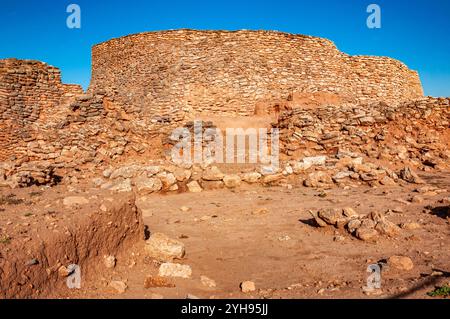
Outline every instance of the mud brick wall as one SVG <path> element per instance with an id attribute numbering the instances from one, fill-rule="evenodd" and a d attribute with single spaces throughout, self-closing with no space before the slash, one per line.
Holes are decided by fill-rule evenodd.
<path id="1" fill-rule="evenodd" d="M 354 97 L 359 101 L 384 101 L 394 105 L 404 100 L 420 98 L 424 95 L 418 73 L 410 70 L 402 63 L 389 58 L 379 57 L 350 56 L 339 51 L 330 40 L 307 36 L 265 31 L 207 31 L 177 30 L 172 31 L 141 33 L 111 40 L 92 47 L 92 79 L 89 91 L 103 90 L 114 102 L 126 106 L 128 112 L 152 117 L 154 122 L 175 121 L 182 119 L 186 113 L 195 114 L 201 113 L 249 115 L 253 114 L 256 101 L 262 100 L 285 99 L 291 91 L 312 92 L 323 91 Z"/>

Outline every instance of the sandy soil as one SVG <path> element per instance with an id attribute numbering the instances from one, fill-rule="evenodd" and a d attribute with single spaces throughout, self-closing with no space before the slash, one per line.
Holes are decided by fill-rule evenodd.
<path id="1" fill-rule="evenodd" d="M 144 255 L 143 242 L 117 255 L 117 266 L 113 269 L 105 269 L 84 283 L 81 290 L 59 289 L 49 297 L 68 298 L 184 298 L 188 296 L 204 298 L 428 298 L 426 292 L 433 290 L 434 286 L 449 282 L 450 254 L 448 247 L 450 236 L 449 219 L 440 208 L 449 206 L 449 192 L 434 194 L 421 194 L 424 202 L 412 203 L 408 199 L 418 194 L 413 191 L 418 186 L 410 185 L 406 187 L 377 188 L 361 187 L 347 190 L 333 189 L 323 191 L 294 186 L 291 190 L 282 187 L 268 188 L 243 188 L 238 191 L 223 190 L 209 191 L 198 194 L 150 195 L 143 204 L 144 221 L 150 232 L 161 232 L 184 243 L 186 247 L 186 257 L 176 262 L 192 266 L 193 273 L 191 279 L 166 279 L 163 284 L 173 287 L 145 289 L 144 282 L 148 276 L 156 276 L 159 264 Z M 375 211 L 384 212 L 393 208 L 403 212 L 388 214 L 389 220 L 398 224 L 406 222 L 417 222 L 422 226 L 415 230 L 403 230 L 397 238 L 381 237 L 376 243 L 367 243 L 353 237 L 344 231 L 331 227 L 317 228 L 307 211 L 328 207 L 353 207 L 360 215 Z M 394 255 L 410 256 L 415 266 L 411 271 L 401 271 L 384 264 L 382 273 L 382 292 L 377 295 L 366 295 L 362 290 L 368 275 L 366 269 L 369 264 L 383 261 Z M 450 189 L 450 174 L 424 175 L 429 183 L 442 189 Z M 125 281 L 128 287 L 125 293 L 119 294 L 107 285 L 112 280 Z M 255 281 L 256 292 L 244 294 L 240 291 L 239 284 L 247 280 Z M 23 204 L 10 207 L 0 214 L 23 214 L 25 208 Z M 205 287 L 201 282 L 200 276 L 206 276 L 216 282 L 216 288 Z M 46 192 L 56 192 L 58 188 L 44 190 L 41 199 L 44 203 L 53 198 Z M 102 198 L 97 198 L 91 209 L 102 203 Z M 187 212 L 180 211 L 181 206 L 192 208 Z"/>

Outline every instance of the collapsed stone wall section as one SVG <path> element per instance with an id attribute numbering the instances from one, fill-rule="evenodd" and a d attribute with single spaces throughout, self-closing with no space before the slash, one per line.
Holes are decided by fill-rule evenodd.
<path id="1" fill-rule="evenodd" d="M 26 142 L 32 140 L 34 132 L 33 125 L 40 120 L 44 122 L 55 118 L 61 111 L 65 112 L 61 106 L 67 103 L 77 95 L 83 92 L 81 86 L 75 85 L 67 85 L 62 83 L 60 70 L 54 67 L 38 61 L 11 59 L 0 60 L 0 160 L 5 160 L 24 152 L 26 147 Z"/>

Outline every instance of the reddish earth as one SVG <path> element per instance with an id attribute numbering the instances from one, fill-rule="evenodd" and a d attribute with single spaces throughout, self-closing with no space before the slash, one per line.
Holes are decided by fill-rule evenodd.
<path id="1" fill-rule="evenodd" d="M 450 173 L 421 176 L 441 191 L 422 194 L 423 202 L 408 202 L 418 185 L 371 188 L 363 185 L 358 188 L 319 190 L 295 186 L 291 189 L 283 187 L 266 188 L 258 187 L 244 187 L 235 191 L 226 190 L 208 191 L 198 194 L 152 195 L 138 201 L 144 223 L 150 232 L 161 232 L 184 243 L 186 248 L 186 256 L 177 262 L 191 266 L 193 273 L 191 279 L 155 279 L 152 285 L 169 287 L 145 288 L 146 277 L 157 275 L 159 263 L 146 256 L 144 251 L 143 230 L 133 211 L 132 197 L 113 194 L 81 186 L 74 195 L 63 186 L 40 189 L 3 190 L 0 217 L 2 240 L 0 244 L 1 284 L 3 297 L 112 298 L 185 298 L 189 295 L 204 298 L 427 298 L 426 294 L 436 286 L 449 282 L 450 254 L 447 246 L 450 236 L 448 205 L 450 186 Z M 362 242 L 343 230 L 316 227 L 308 211 L 329 208 L 353 207 L 361 215 L 372 211 L 385 212 L 392 208 L 401 213 L 391 213 L 386 216 L 394 223 L 417 222 L 421 228 L 414 230 L 404 230 L 395 238 L 381 237 L 374 243 Z M 368 265 L 387 259 L 394 255 L 409 256 L 415 265 L 411 271 L 398 270 L 388 264 L 382 269 L 382 294 L 367 296 L 362 289 L 366 284 Z M 69 290 L 65 285 L 65 278 L 58 277 L 57 271 L 46 277 L 48 269 L 55 265 L 62 256 L 66 258 L 59 263 L 80 262 L 83 270 L 82 290 Z M 62 204 L 64 198 L 77 195 L 87 198 L 89 203 L 69 208 Z M 247 279 L 256 283 L 256 292 L 243 294 L 238 285 Z M 110 281 L 124 281 L 129 288 L 121 295 L 109 286 Z M 108 269 L 103 264 L 103 255 L 114 255 L 117 259 L 116 268 Z M 201 284 L 200 276 L 206 276 L 217 283 L 214 289 Z M 73 235 L 71 240 L 64 240 L 68 229 Z M 183 205 L 191 208 L 186 213 L 180 209 Z M 38 259 L 38 264 L 30 265 L 32 259 Z M 21 281 L 22 287 L 13 286 Z"/>

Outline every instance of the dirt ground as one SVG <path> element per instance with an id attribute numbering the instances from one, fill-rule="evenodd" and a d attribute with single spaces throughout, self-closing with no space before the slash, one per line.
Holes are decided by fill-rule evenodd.
<path id="1" fill-rule="evenodd" d="M 346 190 L 338 188 L 323 191 L 297 186 L 290 189 L 283 187 L 248 187 L 233 191 L 229 190 L 206 191 L 200 194 L 190 193 L 148 196 L 141 200 L 144 222 L 150 232 L 160 232 L 184 242 L 187 256 L 177 262 L 191 266 L 193 272 L 191 279 L 167 279 L 163 284 L 171 287 L 144 288 L 144 281 L 149 276 L 156 276 L 159 264 L 145 256 L 143 241 L 118 254 L 116 268 L 100 271 L 82 282 L 82 290 L 60 288 L 48 296 L 59 298 L 316 298 L 429 298 L 426 294 L 436 286 L 449 282 L 450 254 L 448 247 L 450 236 L 449 218 L 439 208 L 449 206 L 449 191 L 421 195 L 424 201 L 410 202 L 418 185 L 372 188 L 365 186 Z M 417 222 L 421 227 L 415 230 L 403 230 L 396 238 L 382 237 L 374 243 L 362 242 L 344 231 L 331 227 L 317 228 L 308 209 L 352 207 L 361 215 L 373 211 L 384 212 L 394 209 L 396 213 L 387 214 L 389 220 L 396 223 Z M 32 215 L 42 209 L 65 210 L 60 201 L 69 194 L 62 186 L 37 191 L 32 189 L 2 192 L 3 196 L 16 194 L 15 199 L 26 199 L 20 203 L 4 204 L 0 213 L 2 232 L 8 230 L 12 243 L 24 229 L 40 225 L 40 232 L 57 232 L 53 217 L 44 214 L 42 219 L 33 223 Z M 367 295 L 362 290 L 368 276 L 367 265 L 382 262 L 382 292 L 375 295 Z M 94 210 L 115 197 L 104 193 L 96 193 L 88 187 L 76 191 L 90 199 L 90 204 L 80 210 Z M 411 257 L 415 267 L 409 271 L 396 270 L 383 262 L 394 254 Z M 450 173 L 421 176 L 440 189 L 450 189 Z M 120 295 L 107 284 L 113 280 L 124 281 L 129 288 Z M 241 293 L 239 286 L 242 281 L 253 281 L 256 285 L 256 292 Z M 200 281 L 202 275 L 215 281 L 216 287 L 206 287 Z M 16 245 L 2 243 L 0 249 L 21 249 Z M 180 210 L 183 205 L 191 209 L 187 212 Z"/>

